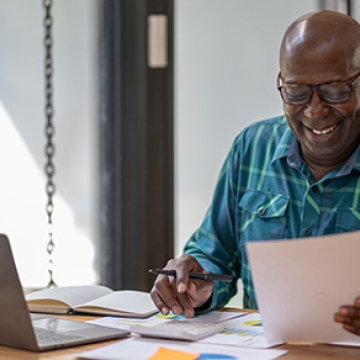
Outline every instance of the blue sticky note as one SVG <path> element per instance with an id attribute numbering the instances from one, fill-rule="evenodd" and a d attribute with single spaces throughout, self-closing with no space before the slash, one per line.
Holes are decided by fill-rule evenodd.
<path id="1" fill-rule="evenodd" d="M 195 360 L 236 360 L 236 358 L 232 356 L 228 355 L 218 354 L 206 353 L 202 353 L 204 354 L 200 354 L 200 356 Z"/>

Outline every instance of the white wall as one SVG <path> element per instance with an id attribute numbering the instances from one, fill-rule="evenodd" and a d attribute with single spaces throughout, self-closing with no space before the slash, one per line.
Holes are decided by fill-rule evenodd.
<path id="1" fill-rule="evenodd" d="M 98 116 L 97 81 L 97 0 L 61 0 L 53 2 L 54 74 L 55 141 L 56 145 L 55 162 L 56 169 L 55 180 L 57 191 L 54 198 L 54 239 L 56 246 L 54 253 L 55 279 L 59 284 L 92 283 L 98 281 L 94 265 L 94 245 L 98 240 L 98 141 L 97 120 Z M 45 202 L 44 152 L 45 140 L 44 130 L 45 120 L 44 112 L 43 37 L 43 9 L 41 0 L 0 0 L 0 207 L 0 231 L 9 234 L 23 285 L 30 287 L 47 285 L 47 254 L 45 248 L 48 240 L 46 223 Z"/>
<path id="2" fill-rule="evenodd" d="M 358 1 L 352 1 L 352 7 L 351 12 L 352 10 L 352 15 L 359 23 L 360 19 L 360 2 Z"/>
<path id="3" fill-rule="evenodd" d="M 236 134 L 249 124 L 257 120 L 281 114 L 281 102 L 275 86 L 276 77 L 278 70 L 278 51 L 282 35 L 288 25 L 300 15 L 318 9 L 318 1 L 314 0 L 291 1 L 287 0 L 176 0 L 175 5 L 175 202 L 176 256 L 180 253 L 185 242 L 200 224 L 210 203 L 212 194 L 220 168 Z"/>

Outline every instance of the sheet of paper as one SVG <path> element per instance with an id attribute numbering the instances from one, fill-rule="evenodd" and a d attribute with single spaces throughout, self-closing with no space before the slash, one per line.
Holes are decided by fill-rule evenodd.
<path id="1" fill-rule="evenodd" d="M 343 330 L 341 324 L 333 322 L 333 316 L 340 306 L 346 304 L 353 304 L 355 298 L 360 295 L 359 283 L 360 265 L 359 257 L 360 251 L 360 231 L 314 238 L 285 240 L 277 241 L 260 241 L 248 243 L 247 247 L 257 300 L 265 331 L 267 341 L 320 343 L 343 342 L 360 345 L 360 337 Z"/>
<path id="2" fill-rule="evenodd" d="M 170 314 L 166 316 L 159 314 L 153 316 L 146 319 L 126 318 L 104 317 L 89 321 L 89 323 L 116 328 L 120 328 L 129 329 L 130 325 L 136 324 L 147 325 L 151 326 L 161 322 L 172 320 L 174 319 L 192 322 L 192 321 L 201 322 L 221 322 L 225 321 L 229 319 L 240 317 L 247 314 L 244 312 L 233 312 L 217 311 L 213 311 L 208 313 L 199 315 L 189 319 L 186 319 L 183 315 L 177 316 Z"/>
<path id="3" fill-rule="evenodd" d="M 225 324 L 225 328 L 222 332 L 198 341 L 200 343 L 216 344 L 225 345 L 229 345 L 252 348 L 266 349 L 278 344 L 279 343 L 269 343 L 266 341 L 263 327 L 261 317 L 259 313 L 250 313 L 248 315 L 226 321 Z"/>
<path id="4" fill-rule="evenodd" d="M 230 346 L 225 346 L 206 344 L 202 344 L 194 342 L 185 342 L 161 340 L 140 338 L 132 338 L 120 341 L 110 345 L 86 352 L 76 355 L 82 359 L 105 360 L 142 360 L 147 359 L 154 355 L 160 347 L 172 350 L 185 351 L 183 352 L 200 354 L 199 359 L 210 359 L 215 354 L 219 354 L 218 359 L 249 360 L 271 360 L 276 358 L 285 354 L 286 350 L 266 349 L 268 350 L 239 348 Z"/>

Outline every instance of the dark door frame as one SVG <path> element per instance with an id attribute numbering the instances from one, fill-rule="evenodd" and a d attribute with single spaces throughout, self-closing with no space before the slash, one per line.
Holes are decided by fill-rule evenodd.
<path id="1" fill-rule="evenodd" d="M 163 267 L 168 259 L 172 257 L 174 252 L 173 159 L 173 0 L 100 0 L 100 131 L 101 239 L 101 283 L 116 289 L 129 289 L 150 290 L 154 277 L 147 272 L 149 268 Z M 168 21 L 167 51 L 168 65 L 161 68 L 149 68 L 147 63 L 148 49 L 148 17 L 152 14 L 166 14 Z"/>

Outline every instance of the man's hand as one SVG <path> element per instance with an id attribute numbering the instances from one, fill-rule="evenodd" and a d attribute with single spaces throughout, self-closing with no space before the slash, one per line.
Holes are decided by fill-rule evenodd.
<path id="1" fill-rule="evenodd" d="M 345 305 L 340 307 L 338 312 L 334 314 L 334 320 L 339 323 L 343 323 L 343 328 L 348 331 L 357 335 L 360 335 L 360 296 L 354 300 L 354 305 Z"/>
<path id="2" fill-rule="evenodd" d="M 211 296 L 213 288 L 213 282 L 209 280 L 206 281 L 202 280 L 189 279 L 188 272 L 200 272 L 204 270 L 198 262 L 190 255 L 184 254 L 179 257 L 180 258 L 169 260 L 164 269 L 176 271 L 176 277 L 165 275 L 158 275 L 150 294 L 154 303 L 160 312 L 165 315 L 171 311 L 176 315 L 184 313 L 187 318 L 193 317 L 195 313 L 194 309 L 204 304 Z"/>

